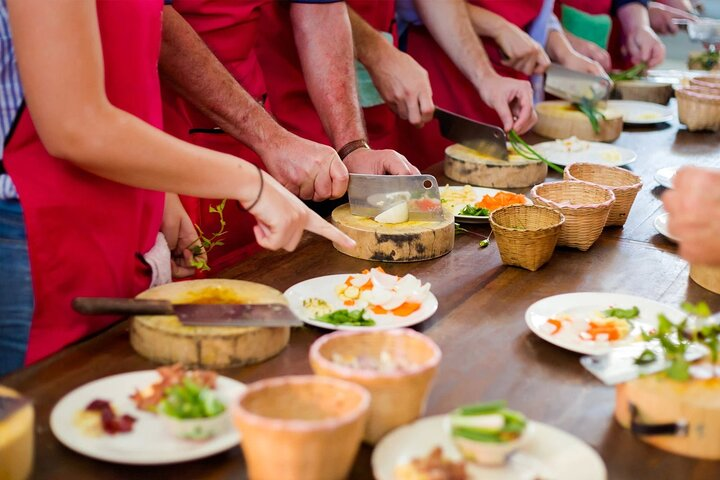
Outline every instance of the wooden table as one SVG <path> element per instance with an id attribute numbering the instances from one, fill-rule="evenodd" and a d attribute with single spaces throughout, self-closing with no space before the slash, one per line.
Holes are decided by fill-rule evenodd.
<path id="1" fill-rule="evenodd" d="M 560 248 L 547 266 L 534 273 L 502 265 L 494 243 L 480 251 L 476 237 L 466 234 L 458 237 L 454 251 L 445 257 L 422 263 L 383 265 L 390 272 L 401 274 L 410 272 L 433 284 L 432 290 L 439 299 L 439 311 L 417 329 L 436 340 L 445 355 L 428 404 L 427 414 L 442 414 L 463 403 L 504 398 L 531 418 L 559 427 L 581 438 L 597 450 L 606 463 L 610 479 L 720 479 L 720 462 L 697 461 L 669 454 L 637 440 L 613 420 L 614 389 L 601 384 L 580 366 L 578 355 L 546 343 L 527 330 L 523 312 L 532 303 L 547 296 L 578 291 L 618 292 L 637 295 L 676 305 L 683 300 L 707 300 L 715 311 L 720 309 L 720 298 L 688 280 L 688 265 L 675 254 L 675 247 L 654 231 L 653 218 L 661 212 L 660 188 L 652 178 L 658 168 L 689 163 L 720 167 L 720 135 L 687 132 L 667 123 L 656 128 L 627 130 L 616 144 L 634 149 L 640 158 L 629 168 L 642 176 L 644 184 L 624 229 L 608 229 L 588 252 Z M 132 467 L 115 465 L 89 459 L 62 446 L 49 431 L 48 416 L 54 404 L 67 392 L 89 381 L 112 374 L 156 367 L 133 352 L 128 341 L 128 323 L 123 322 L 38 364 L 0 379 L 4 383 L 34 399 L 37 413 L 35 478 L 70 479 L 186 478 L 247 478 L 240 448 L 204 460 L 166 467 Z M 307 234 L 295 253 L 263 253 L 225 272 L 223 276 L 260 282 L 283 290 L 304 279 L 323 275 L 358 271 L 372 264 L 336 253 L 329 243 Z M 290 346 L 278 356 L 258 366 L 228 370 L 221 373 L 248 382 L 279 375 L 310 373 L 307 355 L 309 345 L 324 332 L 313 328 L 293 330 Z M 370 449 L 363 446 L 352 473 L 352 479 L 370 479 Z M 488 234 L 488 226 L 478 226 L 475 230 Z M 430 170 L 441 178 L 440 165 Z"/>

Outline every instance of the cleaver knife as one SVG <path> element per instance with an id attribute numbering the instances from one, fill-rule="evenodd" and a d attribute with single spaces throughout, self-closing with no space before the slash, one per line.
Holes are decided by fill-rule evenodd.
<path id="1" fill-rule="evenodd" d="M 302 322 L 295 316 L 285 304 L 173 304 L 169 301 L 163 300 L 116 298 L 89 297 L 78 297 L 73 300 L 73 309 L 79 313 L 87 315 L 176 315 L 183 324 L 189 326 L 211 326 L 268 327 L 301 326 Z"/>
<path id="2" fill-rule="evenodd" d="M 594 104 L 601 100 L 607 99 L 613 86 L 612 80 L 608 76 L 602 77 L 580 72 L 574 71 L 554 63 L 546 70 L 545 86 L 544 88 L 545 92 L 573 103 L 579 103 L 585 100 Z"/>
<path id="3" fill-rule="evenodd" d="M 387 210 L 404 202 L 408 205 L 409 220 L 420 221 L 442 221 L 444 217 L 437 180 L 433 175 L 376 175 L 350 174 L 348 189 L 348 196 L 352 215 L 367 217 L 374 217 Z"/>
<path id="4" fill-rule="evenodd" d="M 436 107 L 434 115 L 439 122 L 442 136 L 448 139 L 485 154 L 493 158 L 504 160 L 508 160 L 507 138 L 505 132 L 499 127 L 478 122 L 442 109 Z"/>

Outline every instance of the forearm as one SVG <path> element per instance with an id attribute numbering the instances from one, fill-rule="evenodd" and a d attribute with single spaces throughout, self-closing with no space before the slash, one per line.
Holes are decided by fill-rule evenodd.
<path id="1" fill-rule="evenodd" d="M 617 10 L 617 16 L 623 28 L 623 31 L 627 34 L 631 33 L 643 28 L 650 28 L 650 22 L 647 7 L 641 3 L 630 3 L 625 5 L 624 5 Z"/>
<path id="2" fill-rule="evenodd" d="M 358 60 L 367 67 L 374 65 L 389 48 L 395 48 L 376 30 L 351 8 L 347 7 L 351 26 L 354 49 Z"/>
<path id="3" fill-rule="evenodd" d="M 424 23 L 434 38 L 455 64 L 477 89 L 486 77 L 497 75 L 491 65 L 483 46 L 474 30 L 469 18 L 468 11 L 465 0 L 452 0 L 441 2 L 434 0 L 415 0 L 415 4 Z"/>
<path id="4" fill-rule="evenodd" d="M 508 22 L 502 17 L 488 10 L 471 4 L 467 4 L 467 8 L 472 26 L 477 35 L 486 37 L 495 38 L 506 25 Z"/>
<path id="5" fill-rule="evenodd" d="M 288 134 L 264 109 L 235 79 L 209 49 L 195 31 L 175 9 L 169 6 L 164 8 L 162 46 L 159 64 L 160 75 L 164 82 L 175 90 L 205 115 L 212 120 L 224 131 L 262 155 L 264 150 L 279 137 Z"/>
<path id="6" fill-rule="evenodd" d="M 295 4 L 291 5 L 291 16 L 295 39 L 309 94 L 333 146 L 337 149 L 354 140 L 366 138 L 361 108 L 359 107 L 353 60 L 352 33 L 344 2 L 329 5 Z"/>
<path id="7" fill-rule="evenodd" d="M 548 35 L 546 47 L 546 51 L 551 60 L 563 64 L 568 57 L 574 53 L 574 50 L 565 34 L 562 30 L 551 30 Z"/>

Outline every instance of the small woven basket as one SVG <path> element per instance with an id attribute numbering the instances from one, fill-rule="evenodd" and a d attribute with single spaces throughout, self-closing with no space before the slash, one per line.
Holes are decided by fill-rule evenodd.
<path id="1" fill-rule="evenodd" d="M 676 93 L 679 117 L 679 121 L 687 126 L 689 131 L 694 131 L 707 130 L 716 131 L 720 130 L 720 90 L 696 86 L 677 88 Z"/>
<path id="2" fill-rule="evenodd" d="M 713 75 L 709 76 L 702 76 L 691 78 L 689 82 L 691 86 L 695 86 L 707 88 L 711 89 L 720 90 L 720 75 Z"/>
<path id="3" fill-rule="evenodd" d="M 615 201 L 610 210 L 605 226 L 623 226 L 636 197 L 642 186 L 641 178 L 627 170 L 622 168 L 586 163 L 575 163 L 564 168 L 564 180 L 577 180 L 596 184 L 610 189 L 615 194 Z"/>
<path id="4" fill-rule="evenodd" d="M 531 271 L 536 271 L 552 257 L 565 217 L 559 211 L 546 207 L 535 205 L 512 205 L 497 209 L 491 213 L 490 218 L 491 227 L 496 239 L 502 262 L 508 265 L 521 267 Z"/>
<path id="5" fill-rule="evenodd" d="M 588 250 L 601 234 L 615 198 L 614 193 L 608 188 L 590 183 L 577 181 L 561 181 L 552 183 L 545 183 L 535 186 L 531 191 L 531 196 L 534 203 L 556 209 L 562 212 L 565 218 L 558 241 L 558 246 L 564 246 L 576 248 L 582 251 Z"/>

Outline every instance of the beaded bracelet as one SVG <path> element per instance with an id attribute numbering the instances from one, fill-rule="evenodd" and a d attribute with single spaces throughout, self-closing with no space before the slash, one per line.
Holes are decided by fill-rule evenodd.
<path id="1" fill-rule="evenodd" d="M 255 199 L 250 206 L 243 209 L 249 212 L 249 211 L 256 206 L 260 199 L 263 191 L 264 185 L 264 179 L 262 170 L 259 166 L 255 165 L 258 171 L 260 178 L 260 187 L 257 195 Z M 239 200 L 237 203 L 239 207 L 243 208 Z"/>

